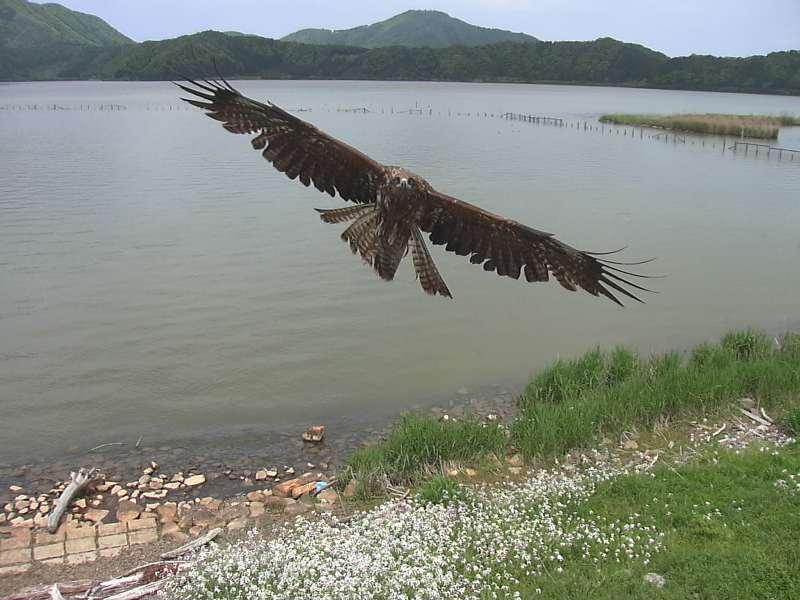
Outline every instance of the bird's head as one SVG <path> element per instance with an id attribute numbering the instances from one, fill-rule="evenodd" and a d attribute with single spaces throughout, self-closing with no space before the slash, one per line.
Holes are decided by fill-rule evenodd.
<path id="1" fill-rule="evenodd" d="M 417 175 L 405 169 L 399 168 L 393 168 L 390 173 L 390 180 L 391 184 L 398 188 L 405 190 L 412 191 L 423 190 L 429 187 L 426 181 Z"/>

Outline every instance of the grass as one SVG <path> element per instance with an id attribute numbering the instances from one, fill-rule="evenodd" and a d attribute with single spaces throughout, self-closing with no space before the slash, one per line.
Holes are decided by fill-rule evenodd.
<path id="1" fill-rule="evenodd" d="M 780 412 L 800 396 L 800 335 L 790 334 L 783 337 L 779 348 L 762 332 L 747 330 L 727 334 L 717 343 L 702 344 L 686 355 L 671 353 L 645 358 L 625 347 L 608 352 L 593 350 L 576 359 L 558 361 L 538 375 L 529 383 L 520 401 L 520 414 L 510 427 L 509 436 L 501 426 L 473 421 L 441 421 L 425 416 L 408 416 L 397 424 L 386 440 L 358 451 L 349 460 L 349 474 L 359 482 L 363 495 L 377 494 L 386 484 L 407 483 L 423 480 L 452 463 L 477 463 L 484 457 L 518 451 L 528 460 L 559 455 L 574 449 L 591 447 L 604 437 L 618 437 L 628 431 L 652 429 L 665 420 L 720 414 L 730 410 L 733 402 L 742 397 L 754 398 L 765 409 Z"/>
<path id="2" fill-rule="evenodd" d="M 743 455 L 724 452 L 700 463 L 656 470 L 653 476 L 629 475 L 601 484 L 589 501 L 577 507 L 580 515 L 597 514 L 611 520 L 632 512 L 653 518 L 657 528 L 665 533 L 664 549 L 653 556 L 649 564 L 607 562 L 601 570 L 594 564 L 573 564 L 562 573 L 528 586 L 541 589 L 540 598 L 566 598 L 674 600 L 693 599 L 740 600 L 779 598 L 800 598 L 800 549 L 797 538 L 800 527 L 800 494 L 776 483 L 800 472 L 800 449 L 796 444 L 778 453 L 750 451 Z M 644 574 L 654 572 L 666 578 L 667 584 L 660 590 L 644 582 Z M 533 589 L 522 589 L 522 597 L 534 597 Z"/>
<path id="3" fill-rule="evenodd" d="M 453 501 L 461 501 L 465 500 L 467 496 L 467 492 L 465 488 L 452 479 L 441 475 L 436 475 L 422 485 L 418 490 L 416 496 L 417 501 L 423 505 L 438 504 L 447 504 Z"/>
<path id="4" fill-rule="evenodd" d="M 682 114 L 661 116 L 657 115 L 615 114 L 607 114 L 600 117 L 600 122 L 625 125 L 645 126 L 696 133 L 730 136 L 740 136 L 764 139 L 777 139 L 780 127 L 800 125 L 800 118 L 787 115 L 776 116 L 760 115 L 693 114 Z"/>
<path id="5" fill-rule="evenodd" d="M 763 332 L 743 331 L 726 335 L 719 344 L 703 344 L 694 349 L 687 359 L 672 353 L 645 359 L 628 350 L 618 349 L 608 354 L 594 351 L 574 361 L 561 361 L 534 379 L 528 386 L 522 399 L 522 412 L 512 427 L 512 442 L 528 460 L 538 455 L 553 455 L 592 445 L 602 436 L 617 437 L 625 431 L 652 428 L 665 419 L 682 418 L 689 415 L 709 415 L 728 410 L 732 402 L 741 397 L 752 397 L 767 409 L 780 408 L 790 399 L 800 395 L 800 357 L 791 343 L 780 350 L 773 350 L 771 341 Z"/>
<path id="6" fill-rule="evenodd" d="M 507 434 L 499 425 L 491 423 L 482 423 L 475 420 L 455 421 L 440 421 L 426 416 L 410 415 L 403 418 L 393 428 L 385 441 L 361 449 L 352 454 L 348 463 L 350 473 L 359 482 L 361 495 L 369 495 L 379 490 L 387 484 L 405 482 L 429 476 L 431 472 L 441 471 L 448 463 L 461 463 L 478 460 L 486 455 L 503 452 L 507 444 Z"/>

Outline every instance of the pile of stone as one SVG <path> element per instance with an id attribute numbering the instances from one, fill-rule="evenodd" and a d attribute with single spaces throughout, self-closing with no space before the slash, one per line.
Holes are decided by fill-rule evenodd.
<path id="1" fill-rule="evenodd" d="M 170 475 L 159 473 L 159 464 L 152 462 L 142 470 L 142 474 L 137 480 L 127 482 L 110 480 L 101 476 L 88 487 L 86 494 L 74 500 L 69 507 L 68 520 L 92 523 L 102 522 L 118 506 L 124 508 L 116 513 L 129 513 L 133 504 L 142 511 L 153 512 L 172 495 L 186 496 L 207 482 L 206 474 L 190 471 L 186 473 L 180 472 Z M 62 481 L 46 492 L 37 494 L 32 493 L 26 494 L 21 486 L 13 485 L 8 488 L 13 498 L 3 506 L 0 512 L 0 526 L 6 525 L 31 528 L 45 528 L 48 517 L 58 498 L 69 485 L 69 481 Z M 280 476 L 277 468 L 262 469 L 255 473 L 255 482 L 280 482 L 282 477 L 295 475 L 294 467 L 285 466 Z M 255 485 L 254 480 L 242 475 L 244 485 Z M 229 478 L 234 476 L 228 472 Z"/>
<path id="2" fill-rule="evenodd" d="M 154 542 L 160 539 L 181 543 L 218 528 L 232 532 L 247 528 L 268 515 L 291 517 L 311 511 L 331 511 L 340 498 L 322 472 L 308 472 L 268 487 L 253 489 L 244 495 L 226 499 L 198 496 L 208 479 L 204 473 L 160 475 L 158 465 L 152 462 L 137 481 L 121 482 L 98 479 L 89 486 L 85 494 L 72 502 L 58 530 L 53 534 L 47 533 L 47 517 L 67 482 L 58 484 L 47 494 L 27 495 L 16 485 L 9 490 L 17 496 L 6 505 L 0 525 L 0 576 L 25 572 L 38 562 L 50 564 L 74 564 L 117 555 L 125 546 Z M 267 484 L 280 479 L 277 468 L 256 471 L 255 480 Z M 294 468 L 284 467 L 283 476 L 294 475 Z M 171 501 L 169 494 L 180 495 Z"/>

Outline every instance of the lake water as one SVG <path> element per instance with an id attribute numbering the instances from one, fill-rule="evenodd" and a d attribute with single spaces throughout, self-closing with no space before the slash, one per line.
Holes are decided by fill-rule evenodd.
<path id="1" fill-rule="evenodd" d="M 342 206 L 341 202 L 289 180 L 250 149 L 247 137 L 230 135 L 197 111 L 179 106 L 177 89 L 167 83 L 40 83 L 0 85 L 0 464 L 61 457 L 69 449 L 119 441 L 132 445 L 142 434 L 149 444 L 234 445 L 279 431 L 297 433 L 311 423 L 353 426 L 452 398 L 463 387 L 471 394 L 495 383 L 515 388 L 557 356 L 570 356 L 597 345 L 631 344 L 646 352 L 689 346 L 734 328 L 756 326 L 775 332 L 800 326 L 800 162 L 721 152 L 720 141 L 660 142 L 613 132 L 602 133 L 500 120 L 499 112 L 522 112 L 592 122 L 603 112 L 661 112 L 800 113 L 800 98 L 565 86 L 357 82 L 252 82 L 238 83 L 243 92 L 289 108 L 379 160 L 412 168 L 441 190 L 549 232 L 580 248 L 608 251 L 627 244 L 630 258 L 659 257 L 647 270 L 669 276 L 653 283 L 661 293 L 624 309 L 582 293 L 567 293 L 556 284 L 529 284 L 497 277 L 435 247 L 432 251 L 456 300 L 429 298 L 419 290 L 407 260 L 394 283 L 381 283 L 339 239 L 341 227 L 322 224 L 312 208 Z M 800 130 L 783 131 L 779 144 L 800 149 Z M 339 110 L 367 106 L 367 115 Z"/>

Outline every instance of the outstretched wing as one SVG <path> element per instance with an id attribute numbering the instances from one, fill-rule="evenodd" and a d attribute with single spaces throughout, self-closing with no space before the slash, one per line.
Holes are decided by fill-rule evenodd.
<path id="1" fill-rule="evenodd" d="M 337 191 L 343 199 L 359 203 L 375 203 L 379 183 L 384 174 L 383 166 L 356 149 L 328 135 L 270 102 L 262 103 L 243 96 L 223 79 L 221 83 L 214 81 L 188 81 L 193 87 L 178 84 L 178 86 L 198 99 L 181 98 L 187 102 L 206 111 L 208 116 L 222 122 L 225 129 L 238 134 L 259 133 L 252 141 L 254 149 L 263 150 L 263 156 L 277 169 L 292 179 L 298 178 L 306 187 L 313 183 L 316 188 L 333 196 Z"/>
<path id="2" fill-rule="evenodd" d="M 554 238 L 552 234 L 533 229 L 515 221 L 498 216 L 468 203 L 433 190 L 419 201 L 420 229 L 429 233 L 431 242 L 438 245 L 446 244 L 446 250 L 462 256 L 470 256 L 470 262 L 482 265 L 486 271 L 495 271 L 500 275 L 518 279 L 522 272 L 528 282 L 547 281 L 551 273 L 564 288 L 574 291 L 579 287 L 595 296 L 602 295 L 621 305 L 618 295 L 642 302 L 630 289 L 650 291 L 621 276 L 644 277 L 618 268 L 612 265 L 637 264 L 645 263 L 618 263 L 596 257 L 600 255 L 580 251 Z"/>

